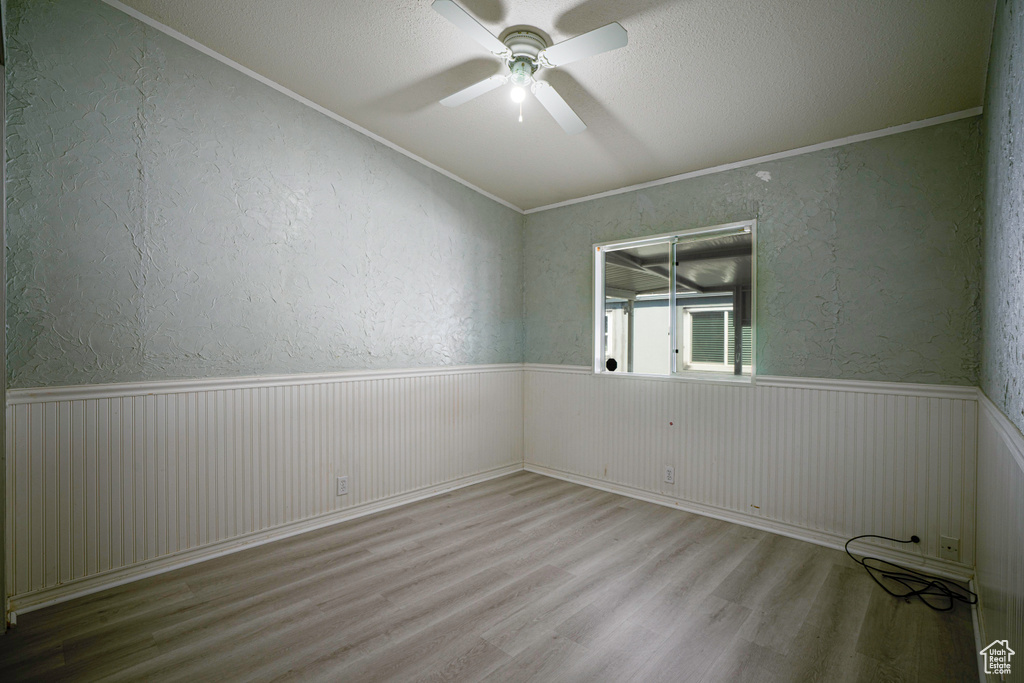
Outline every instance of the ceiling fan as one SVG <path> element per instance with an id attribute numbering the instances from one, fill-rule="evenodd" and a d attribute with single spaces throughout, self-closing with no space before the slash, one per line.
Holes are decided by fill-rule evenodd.
<path id="1" fill-rule="evenodd" d="M 511 32 L 501 41 L 493 35 L 465 10 L 451 0 L 433 0 L 433 9 L 503 61 L 509 69 L 509 73 L 496 75 L 461 90 L 441 100 L 441 104 L 448 107 L 458 106 L 510 82 L 514 85 L 511 95 L 514 102 L 521 103 L 525 97 L 525 88 L 528 87 L 542 105 L 568 134 L 576 134 L 586 129 L 586 125 L 550 84 L 533 76 L 539 68 L 559 67 L 582 59 L 625 46 L 627 42 L 627 32 L 619 23 L 613 23 L 551 46 L 537 33 L 524 30 Z"/>

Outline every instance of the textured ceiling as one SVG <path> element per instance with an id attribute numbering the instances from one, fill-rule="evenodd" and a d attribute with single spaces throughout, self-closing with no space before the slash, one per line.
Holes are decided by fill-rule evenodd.
<path id="1" fill-rule="evenodd" d="M 456 0 L 497 36 L 510 26 L 532 26 L 556 43 L 617 20 L 630 34 L 627 47 L 537 75 L 549 81 L 590 127 L 580 135 L 567 136 L 532 96 L 526 98 L 521 125 L 506 86 L 452 110 L 438 104 L 438 100 L 506 68 L 494 57 L 431 9 L 429 0 L 378 2 L 340 0 L 123 0 L 129 6 L 519 208 L 526 209 L 981 106 L 995 0 L 501 0 Z"/>

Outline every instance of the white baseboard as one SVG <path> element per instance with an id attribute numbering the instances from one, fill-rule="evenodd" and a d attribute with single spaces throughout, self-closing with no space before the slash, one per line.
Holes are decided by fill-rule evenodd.
<path id="1" fill-rule="evenodd" d="M 980 594 L 977 587 L 977 578 L 970 580 L 969 586 L 970 590 L 978 596 L 978 601 L 971 605 L 972 623 L 972 627 L 975 643 L 975 656 L 978 669 L 979 681 L 986 683 L 986 676 L 984 672 L 984 663 L 980 653 L 983 647 L 983 637 L 980 620 Z"/>
<path id="2" fill-rule="evenodd" d="M 564 472 L 533 464 L 525 463 L 524 470 L 645 501 L 796 539 L 843 551 L 847 539 L 830 533 L 815 531 L 780 522 L 747 515 L 733 511 L 665 496 L 631 487 Z M 905 564 L 941 577 L 961 581 L 967 581 L 973 578 L 973 570 L 969 566 L 940 559 L 926 558 L 892 549 L 871 546 L 871 555 L 884 560 Z"/>
<path id="3" fill-rule="evenodd" d="M 23 614 L 156 575 L 219 557 L 422 500 L 455 490 L 514 473 L 523 469 L 521 465 L 515 464 L 420 489 L 407 493 L 268 529 L 225 541 L 159 558 L 143 563 L 98 574 L 50 588 L 16 596 L 10 599 L 8 621 L 15 625 L 18 614 Z"/>

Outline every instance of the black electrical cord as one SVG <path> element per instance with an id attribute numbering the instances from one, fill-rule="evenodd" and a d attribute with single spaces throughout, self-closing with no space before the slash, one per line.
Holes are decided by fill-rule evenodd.
<path id="1" fill-rule="evenodd" d="M 972 605 L 977 603 L 978 598 L 975 593 L 952 582 L 907 568 L 875 557 L 865 556 L 859 559 L 850 552 L 849 545 L 856 540 L 864 538 L 876 538 L 901 543 L 919 543 L 920 539 L 915 535 L 908 540 L 902 540 L 874 534 L 863 534 L 849 539 L 844 546 L 847 553 L 852 560 L 864 567 L 873 580 L 889 594 L 898 598 L 910 599 L 916 597 L 933 610 L 940 611 L 952 610 L 957 601 Z M 881 582 L 881 578 L 887 579 L 903 586 L 907 592 L 896 592 Z"/>

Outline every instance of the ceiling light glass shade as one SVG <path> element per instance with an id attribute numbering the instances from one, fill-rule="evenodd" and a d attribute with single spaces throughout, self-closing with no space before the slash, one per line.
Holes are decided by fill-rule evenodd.
<path id="1" fill-rule="evenodd" d="M 521 103 L 525 98 L 525 90 L 521 87 L 516 86 L 512 88 L 511 93 L 511 98 L 513 102 L 517 103 Z"/>
<path id="2" fill-rule="evenodd" d="M 516 59 L 510 65 L 511 76 L 510 79 L 513 84 L 521 87 L 529 84 L 532 79 L 532 75 L 534 70 L 530 62 L 519 59 Z"/>

